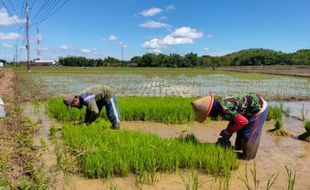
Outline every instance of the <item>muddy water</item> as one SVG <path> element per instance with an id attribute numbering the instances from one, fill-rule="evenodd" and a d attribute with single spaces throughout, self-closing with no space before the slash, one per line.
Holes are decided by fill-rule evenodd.
<path id="1" fill-rule="evenodd" d="M 293 135 L 289 137 L 280 137 L 272 136 L 265 131 L 273 127 L 274 122 L 266 122 L 262 136 L 260 146 L 255 160 L 257 169 L 257 174 L 260 181 L 259 185 L 260 189 L 266 189 L 266 185 L 270 176 L 275 173 L 280 173 L 272 189 L 286 189 L 288 181 L 285 166 L 297 172 L 295 189 L 310 189 L 310 143 L 297 140 L 296 136 L 304 132 L 303 126 L 303 122 L 295 117 L 286 117 L 282 119 L 286 122 L 284 127 Z M 188 133 L 194 133 L 200 141 L 216 142 L 219 133 L 228 123 L 224 121 L 209 121 L 203 125 L 195 122 L 185 125 L 170 125 L 148 122 L 122 122 L 122 129 L 149 132 L 167 138 L 176 137 L 180 135 L 180 131 L 186 127 Z M 110 189 L 111 185 L 120 189 L 139 189 L 135 182 L 135 176 L 131 175 L 127 177 L 107 179 L 89 179 L 78 176 L 69 176 L 69 182 L 65 183 L 62 175 L 58 173 L 56 176 L 56 182 L 55 189 L 66 189 L 70 190 L 77 189 L 85 190 L 92 189 Z M 158 174 L 159 181 L 153 185 L 143 185 L 141 189 L 173 189 L 171 190 L 185 189 L 182 181 L 180 175 L 190 176 L 190 171 L 181 171 L 180 173 L 164 174 Z M 240 160 L 240 165 L 238 169 L 233 172 L 230 182 L 229 189 L 245 189 L 244 184 L 239 180 L 237 176 L 244 176 L 244 171 L 246 162 Z M 219 184 L 214 178 L 203 173 L 198 173 L 200 189 L 219 189 Z M 290 107 L 290 114 L 298 116 L 302 104 L 286 103 L 284 106 Z M 51 125 L 51 121 L 47 120 L 42 121 L 43 126 L 47 127 Z M 247 165 L 249 169 L 253 169 L 254 161 L 249 161 Z M 53 156 L 49 155 L 45 159 L 55 160 Z M 29 114 L 33 116 L 38 114 L 34 111 Z M 306 103 L 305 109 L 309 109 L 309 103 Z M 230 139 L 234 142 L 235 135 Z M 46 163 L 55 163 L 53 160 Z M 43 135 L 47 130 L 43 130 Z M 51 150 L 50 154 L 54 154 Z M 38 117 L 43 117 L 44 114 Z M 247 174 L 250 176 L 250 172 Z"/>

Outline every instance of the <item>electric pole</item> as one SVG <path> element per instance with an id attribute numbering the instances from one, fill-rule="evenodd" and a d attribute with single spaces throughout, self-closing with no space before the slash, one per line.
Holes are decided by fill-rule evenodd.
<path id="1" fill-rule="evenodd" d="M 27 0 L 25 9 L 27 10 L 25 10 L 26 16 L 26 41 L 27 57 L 27 68 L 28 72 L 31 72 L 30 63 L 30 50 L 29 35 L 29 13 L 28 0 Z"/>
<path id="2" fill-rule="evenodd" d="M 41 56 L 40 58 L 40 43 L 41 37 L 39 33 L 39 27 L 37 30 L 37 52 L 38 58 L 40 61 Z"/>
<path id="3" fill-rule="evenodd" d="M 17 44 L 15 44 L 15 67 L 17 67 L 18 59 L 18 55 Z"/>
<path id="4" fill-rule="evenodd" d="M 124 52 L 123 48 L 124 49 L 123 43 L 121 42 L 120 41 L 121 51 L 121 59 L 123 62 L 123 56 Z"/>

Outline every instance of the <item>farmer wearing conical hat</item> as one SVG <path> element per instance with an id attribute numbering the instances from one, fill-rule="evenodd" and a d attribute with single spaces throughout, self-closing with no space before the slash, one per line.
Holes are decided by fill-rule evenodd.
<path id="1" fill-rule="evenodd" d="M 229 121 L 227 128 L 221 131 L 220 136 L 223 138 L 219 138 L 219 142 L 228 142 L 233 133 L 237 132 L 237 135 L 235 143 L 235 147 L 237 150 L 241 150 L 244 152 L 240 155 L 242 159 L 249 160 L 255 158 L 259 144 L 263 125 L 266 119 L 267 115 L 267 104 L 265 100 L 259 95 L 255 94 L 243 94 L 238 96 L 226 97 L 215 99 L 213 95 L 209 95 L 193 102 L 192 103 L 193 108 L 196 116 L 196 120 L 203 122 L 208 116 L 215 117 L 220 116 L 224 119 Z"/>
<path id="2" fill-rule="evenodd" d="M 113 92 L 111 87 L 106 85 L 96 85 L 86 88 L 80 95 L 70 96 L 66 96 L 64 99 L 64 103 L 67 107 L 69 109 L 70 107 L 74 107 L 80 109 L 85 105 L 87 107 L 86 112 L 84 123 L 88 124 L 94 121 L 98 118 L 103 106 L 105 106 L 108 119 L 109 119 L 112 125 L 112 129 L 119 129 L 120 127 L 120 116 L 116 99 L 115 95 L 113 95 Z"/>

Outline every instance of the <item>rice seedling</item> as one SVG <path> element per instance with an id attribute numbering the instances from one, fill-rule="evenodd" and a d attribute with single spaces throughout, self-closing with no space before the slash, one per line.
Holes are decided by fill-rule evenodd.
<path id="1" fill-rule="evenodd" d="M 138 182 L 156 182 L 156 172 L 171 172 L 176 171 L 181 168 L 195 169 L 199 169 L 215 176 L 224 176 L 229 175 L 231 170 L 237 168 L 237 158 L 235 153 L 230 149 L 225 149 L 217 147 L 212 144 L 196 142 L 193 137 L 187 138 L 192 140 L 168 139 L 164 139 L 155 135 L 138 132 L 122 130 L 120 131 L 115 131 L 96 125 L 85 127 L 78 125 L 66 124 L 62 132 L 64 145 L 69 146 L 71 151 L 76 157 L 79 170 L 86 176 L 93 178 L 119 176 L 125 176 L 131 173 L 136 174 Z"/>
<path id="2" fill-rule="evenodd" d="M 165 98 L 143 97 L 119 97 L 117 99 L 119 107 L 120 112 L 121 120 L 132 121 L 152 121 L 170 124 L 174 124 L 179 123 L 183 124 L 194 120 L 194 114 L 191 107 L 190 102 L 193 101 L 193 98 L 166 97 Z M 53 99 L 50 99 L 47 104 L 47 110 L 49 117 L 51 117 L 61 121 L 82 121 L 84 117 L 85 112 L 85 108 L 81 109 L 72 109 L 68 112 L 62 102 L 62 98 L 57 98 Z M 105 109 L 101 110 L 101 117 L 106 118 Z"/>
<path id="3" fill-rule="evenodd" d="M 301 120 L 304 121 L 305 121 L 308 114 L 308 110 L 305 110 L 304 104 L 303 103 L 300 113 L 301 111 Z"/>
<path id="4" fill-rule="evenodd" d="M 285 166 L 288 178 L 288 184 L 287 189 L 289 190 L 293 190 L 294 188 L 296 177 L 296 170 L 293 175 L 293 173 L 291 169 L 290 169 L 286 166 Z"/>
<path id="5" fill-rule="evenodd" d="M 30 76 L 21 71 L 17 71 L 20 76 L 31 78 L 32 81 L 41 81 L 49 93 L 58 96 L 70 93 L 78 93 L 88 86 L 98 83 L 98 81 L 109 81 L 109 84 L 114 87 L 118 96 L 155 96 L 159 97 L 174 96 L 190 97 L 201 96 L 211 92 L 225 96 L 237 92 L 260 92 L 264 97 L 268 96 L 269 98 L 278 99 L 285 97 L 310 96 L 309 83 L 307 79 L 299 78 L 257 74 L 241 73 L 222 71 L 212 71 L 208 69 L 189 69 L 145 68 L 97 68 L 88 69 L 86 73 L 85 70 L 78 68 L 68 68 L 64 67 L 60 69 L 36 68 Z M 67 81 L 65 84 L 63 81 Z"/>
<path id="6" fill-rule="evenodd" d="M 49 99 L 47 103 L 46 110 L 48 114 L 49 117 L 54 118 L 60 121 L 81 121 L 84 119 L 85 109 L 85 108 L 81 110 L 77 109 L 70 109 L 68 112 L 66 107 L 63 103 L 63 99 L 61 98 L 57 98 L 55 99 Z"/>
<path id="7" fill-rule="evenodd" d="M 274 135 L 279 136 L 287 136 L 290 134 L 284 129 L 282 120 L 278 119 L 277 119 L 274 126 L 275 128 L 268 130 L 268 132 Z"/>
<path id="8" fill-rule="evenodd" d="M 185 189 L 188 190 L 198 190 L 202 185 L 199 181 L 199 180 L 198 176 L 197 171 L 192 170 L 190 175 L 185 175 L 179 174 L 183 183 Z"/>
<path id="9" fill-rule="evenodd" d="M 262 189 L 258 186 L 260 185 L 260 180 L 258 177 L 258 175 L 256 167 L 256 162 L 254 162 L 254 168 L 252 169 L 250 169 L 251 177 L 252 180 L 249 179 L 248 173 L 247 162 L 245 164 L 245 169 L 244 176 L 239 175 L 237 176 L 239 180 L 241 180 L 246 187 L 246 189 L 251 190 L 255 189 L 253 190 Z M 266 190 L 270 190 L 273 185 L 279 174 L 279 172 L 276 174 L 272 174 L 269 178 L 266 186 Z"/>
<path id="10" fill-rule="evenodd" d="M 269 121 L 273 119 L 276 120 L 282 120 L 282 116 L 284 111 L 283 108 L 283 106 L 279 105 L 278 106 L 274 106 L 274 107 L 271 106 L 268 108 L 267 119 L 265 120 Z"/>
<path id="11" fill-rule="evenodd" d="M 310 142 L 310 121 L 305 121 L 304 127 L 306 131 L 306 132 L 298 136 L 298 139 Z"/>

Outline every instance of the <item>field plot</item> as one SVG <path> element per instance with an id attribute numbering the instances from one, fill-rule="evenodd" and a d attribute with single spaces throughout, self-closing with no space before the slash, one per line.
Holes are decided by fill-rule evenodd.
<path id="1" fill-rule="evenodd" d="M 227 95 L 245 92 L 254 92 L 259 93 L 268 98 L 273 98 L 306 97 L 310 97 L 310 84 L 309 79 L 294 77 L 244 73 L 243 74 L 225 71 L 195 70 L 176 70 L 172 72 L 171 69 L 167 69 L 163 68 L 150 72 L 146 69 L 142 70 L 141 69 L 127 68 L 129 71 L 124 74 L 124 68 L 103 70 L 98 69 L 94 71 L 84 70 L 78 70 L 75 72 L 60 72 L 61 68 L 58 70 L 47 68 L 43 70 L 34 71 L 31 76 L 34 81 L 38 81 L 45 86 L 49 92 L 57 96 L 72 93 L 78 93 L 88 86 L 100 83 L 112 85 L 115 89 L 116 95 L 121 96 L 151 96 L 162 97 L 169 96 L 192 97 L 202 96 L 211 92 L 220 95 Z"/>

